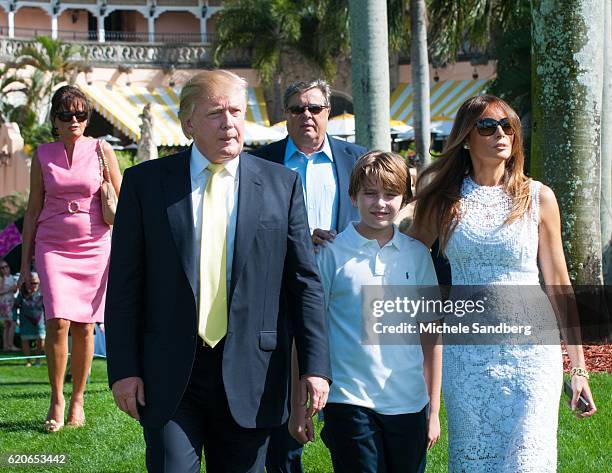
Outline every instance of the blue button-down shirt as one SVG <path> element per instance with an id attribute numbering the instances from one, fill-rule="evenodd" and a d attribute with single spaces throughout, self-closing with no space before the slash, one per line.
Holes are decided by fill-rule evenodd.
<path id="1" fill-rule="evenodd" d="M 285 152 L 284 165 L 298 173 L 302 181 L 310 230 L 311 234 L 315 228 L 320 228 L 325 230 L 336 229 L 339 203 L 337 177 L 330 145 L 326 136 L 321 150 L 316 152 L 309 156 L 300 151 L 289 136 Z"/>

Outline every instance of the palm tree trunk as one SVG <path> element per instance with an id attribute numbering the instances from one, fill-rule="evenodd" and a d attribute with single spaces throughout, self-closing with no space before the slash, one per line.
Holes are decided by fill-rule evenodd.
<path id="1" fill-rule="evenodd" d="M 413 108 L 416 154 L 417 158 L 417 164 L 419 171 L 425 167 L 431 162 L 429 153 L 430 139 L 430 109 L 429 70 L 426 23 L 427 15 L 425 0 L 411 0 L 410 5 L 411 31 L 411 52 L 410 57 L 413 94 Z"/>
<path id="2" fill-rule="evenodd" d="M 605 2 L 604 23 L 604 71 L 603 76 L 604 84 L 603 89 L 601 145 L 601 229 L 603 252 L 603 271 L 604 283 L 608 285 L 612 284 L 612 2 Z"/>
<path id="3" fill-rule="evenodd" d="M 356 142 L 370 149 L 390 150 L 390 106 L 388 44 L 387 13 L 386 2 L 378 0 L 349 0 L 350 30 L 352 54 L 352 91 L 353 95 L 356 127 Z"/>
<path id="4" fill-rule="evenodd" d="M 600 145 L 603 75 L 603 32 L 604 2 L 585 0 L 532 0 L 533 38 L 532 70 L 533 106 L 532 166 L 534 174 L 554 189 L 561 210 L 563 242 L 571 280 L 577 284 L 598 284 L 602 283 L 600 213 Z"/>

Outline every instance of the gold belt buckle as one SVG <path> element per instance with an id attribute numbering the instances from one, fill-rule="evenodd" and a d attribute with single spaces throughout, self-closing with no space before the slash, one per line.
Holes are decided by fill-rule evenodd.
<path id="1" fill-rule="evenodd" d="M 80 209 L 80 206 L 78 201 L 72 200 L 68 202 L 68 212 L 71 214 L 77 213 Z"/>

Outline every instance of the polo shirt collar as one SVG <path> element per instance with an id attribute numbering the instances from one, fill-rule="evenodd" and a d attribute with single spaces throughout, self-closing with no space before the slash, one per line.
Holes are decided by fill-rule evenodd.
<path id="1" fill-rule="evenodd" d="M 292 158 L 296 152 L 305 156 L 297 147 L 290 136 L 288 136 L 287 143 L 285 150 L 284 162 L 286 162 Z M 322 146 L 320 150 L 310 155 L 313 156 L 319 153 L 323 153 L 332 163 L 334 161 L 331 149 L 327 135 L 325 135 L 324 141 Z"/>
<path id="2" fill-rule="evenodd" d="M 348 233 L 349 239 L 349 243 L 355 246 L 361 247 L 374 244 L 379 248 L 380 248 L 377 241 L 368 239 L 364 237 L 356 230 L 355 225 L 359 222 L 352 222 L 348 226 L 346 230 Z M 398 227 L 393 223 L 393 237 L 383 248 L 389 247 L 390 246 L 395 248 L 398 252 L 401 248 L 401 236 Z"/>

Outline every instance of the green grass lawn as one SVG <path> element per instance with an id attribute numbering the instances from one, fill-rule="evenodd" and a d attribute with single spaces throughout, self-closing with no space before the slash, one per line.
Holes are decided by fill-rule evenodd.
<path id="1" fill-rule="evenodd" d="M 0 466 L 0 472 L 38 472 L 51 471 L 106 473 L 144 472 L 144 442 L 139 424 L 129 418 L 115 407 L 106 383 L 106 365 L 104 360 L 94 360 L 91 381 L 86 392 L 86 406 L 87 426 L 81 429 L 66 429 L 56 434 L 45 434 L 42 427 L 48 405 L 48 385 L 46 375 L 46 365 L 28 368 L 15 361 L 0 361 Z M 612 444 L 612 427 L 609 413 L 612 406 L 612 374 L 593 374 L 591 383 L 599 411 L 594 418 L 580 421 L 573 419 L 563 397 L 560 409 L 559 444 L 559 472 L 576 473 L 592 473 L 610 471 Z M 61 467 L 9 467 L 6 462 L 8 454 L 67 454 L 67 464 Z M 305 447 L 304 462 L 306 472 L 328 473 L 332 471 L 329 453 L 318 436 L 316 441 Z M 442 438 L 428 456 L 427 473 L 446 472 L 447 455 L 446 418 L 442 413 Z"/>

